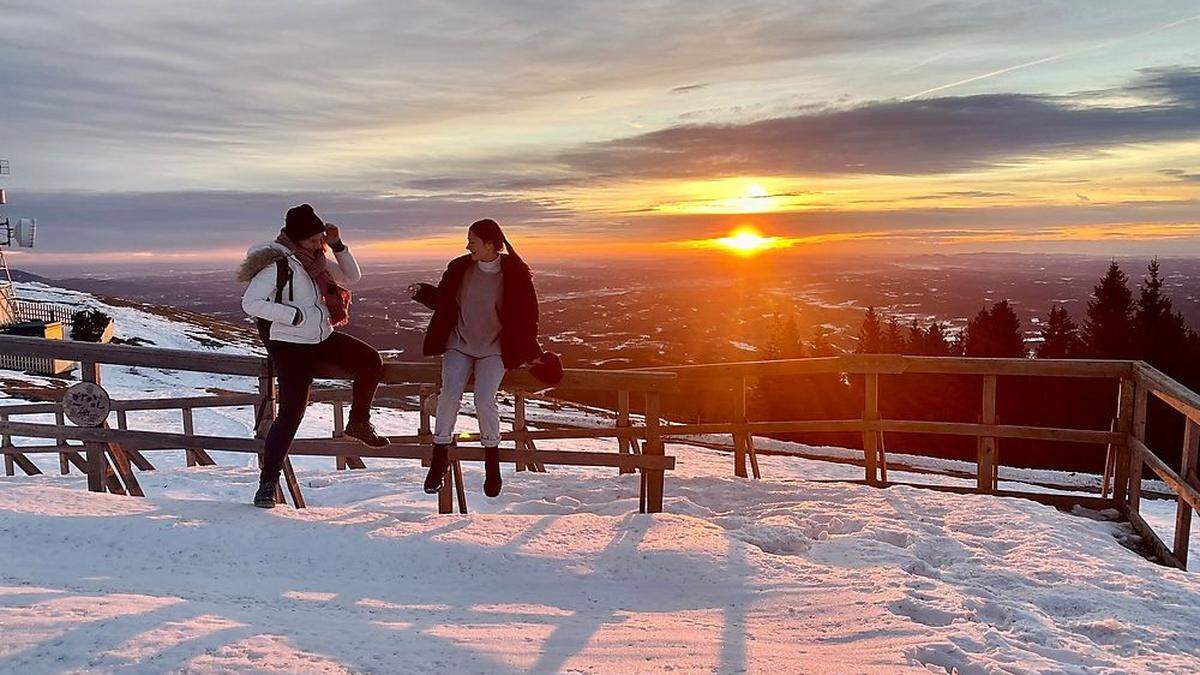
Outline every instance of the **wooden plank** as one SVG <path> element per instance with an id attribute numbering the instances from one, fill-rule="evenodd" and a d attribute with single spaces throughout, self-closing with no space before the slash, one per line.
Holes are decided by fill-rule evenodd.
<path id="1" fill-rule="evenodd" d="M 748 434 L 744 431 L 735 431 L 733 435 L 734 455 L 734 472 L 736 477 L 746 478 L 748 476 L 746 463 L 747 453 L 747 438 Z M 748 419 L 746 401 L 746 379 L 743 375 L 738 380 L 733 392 L 733 423 L 740 425 L 747 425 Z"/>
<path id="2" fill-rule="evenodd" d="M 686 382 L 688 386 L 698 386 L 706 382 L 734 384 L 738 377 L 758 378 L 765 376 L 812 375 L 842 373 L 859 374 L 875 373 L 880 374 L 919 373 L 924 374 L 1009 375 L 1113 379 L 1132 376 L 1134 368 L 1133 362 L 1125 360 L 1052 359 L 945 357 L 852 354 L 833 357 L 790 359 L 681 366 L 661 366 L 636 370 L 643 372 L 671 372 L 678 375 L 680 384 Z"/>
<path id="3" fill-rule="evenodd" d="M 118 365 L 137 366 L 212 373 L 243 375 L 257 375 L 263 369 L 265 360 L 257 357 L 232 355 L 223 353 L 167 349 L 163 348 L 67 341 L 5 335 L 0 337 L 0 353 L 48 357 L 61 360 Z"/>
<path id="4" fill-rule="evenodd" d="M 289 493 L 292 498 L 295 509 L 303 509 L 307 507 L 289 457 L 285 457 L 283 467 L 283 474 Z"/>
<path id="5" fill-rule="evenodd" d="M 139 497 L 144 497 L 145 495 L 131 467 L 130 461 L 125 452 L 119 444 L 113 443 L 106 445 L 112 464 L 116 469 L 117 473 L 125 485 L 129 495 Z"/>
<path id="6" fill-rule="evenodd" d="M 14 458 L 13 454 L 6 452 L 4 455 L 4 461 L 5 475 L 10 477 L 15 475 Z M 0 438 L 0 448 L 8 448 L 13 446 L 10 434 L 3 434 Z M 6 422 L 9 414 L 0 412 L 0 422 Z"/>
<path id="7" fill-rule="evenodd" d="M 1114 449 L 1114 444 L 1108 443 L 1106 447 L 1105 461 L 1102 478 L 1101 493 L 1101 497 L 1107 497 L 1110 493 L 1114 476 L 1114 464 L 1115 460 Z M 1117 420 L 1114 418 L 1110 424 L 1110 431 L 1116 431 Z"/>
<path id="8" fill-rule="evenodd" d="M 332 438 L 341 438 L 344 434 L 344 401 L 338 400 L 333 402 L 333 425 Z M 346 455 L 337 455 L 335 462 L 336 470 L 345 470 L 347 467 Z"/>
<path id="9" fill-rule="evenodd" d="M 1113 441 L 1114 449 L 1114 468 L 1113 499 L 1124 508 L 1128 501 L 1129 473 L 1132 453 L 1128 445 L 1127 439 L 1133 427 L 1134 404 L 1136 384 L 1132 378 L 1122 378 L 1119 382 L 1117 408 L 1117 421 L 1116 430 L 1120 437 Z"/>
<path id="10" fill-rule="evenodd" d="M 1194 509 L 1200 509 L 1200 490 L 1183 480 L 1181 476 L 1172 470 L 1162 459 L 1158 457 L 1141 441 L 1135 438 L 1131 437 L 1129 442 L 1132 449 L 1153 472 L 1177 494 L 1180 500 L 1187 503 Z"/>
<path id="11" fill-rule="evenodd" d="M 878 375 L 874 373 L 866 373 L 864 377 L 864 390 L 865 394 L 863 420 L 864 424 L 864 461 L 867 483 L 873 485 L 878 482 L 877 469 L 879 432 L 869 429 L 867 425 L 879 419 L 878 396 Z"/>
<path id="12" fill-rule="evenodd" d="M 77 452 L 68 452 L 66 453 L 62 453 L 72 465 L 73 465 L 82 473 L 87 474 L 88 470 L 88 466 L 83 457 Z"/>
<path id="13" fill-rule="evenodd" d="M 162 398 L 132 399 L 116 400 L 112 401 L 112 409 L 119 412 L 190 408 L 232 407 L 249 406 L 255 405 L 260 399 L 260 395 L 252 393 L 197 396 Z"/>
<path id="14" fill-rule="evenodd" d="M 1181 461 L 1180 479 L 1193 489 L 1200 487 L 1200 482 L 1197 478 L 1196 468 L 1200 449 L 1200 424 L 1187 418 L 1185 425 Z M 1185 569 L 1189 557 L 1190 535 L 1193 507 L 1184 497 L 1180 496 L 1177 500 L 1177 508 L 1173 554 L 1183 564 Z"/>
<path id="15" fill-rule="evenodd" d="M 70 471 L 70 462 L 66 453 L 60 453 L 59 457 L 60 475 L 69 475 Z M 65 426 L 65 414 L 62 409 L 61 404 L 59 404 L 54 412 L 55 416 L 55 424 L 60 427 Z M 60 436 L 55 439 L 57 445 L 63 446 L 67 445 L 66 440 Z"/>
<path id="16" fill-rule="evenodd" d="M 461 462 L 455 462 L 452 464 L 451 471 L 455 488 L 460 514 L 468 514 L 466 499 L 465 490 L 462 474 Z"/>
<path id="17" fill-rule="evenodd" d="M 1140 385 L 1135 387 L 1134 409 L 1131 433 L 1131 447 L 1128 498 L 1129 510 L 1133 513 L 1139 512 L 1143 470 L 1146 462 L 1153 456 L 1153 452 L 1144 446 L 1147 417 L 1148 389 Z"/>
<path id="18" fill-rule="evenodd" d="M 10 416 L 17 415 L 54 413 L 61 408 L 61 404 L 57 403 L 30 403 L 28 404 L 17 404 L 0 406 L 0 412 L 4 413 Z"/>
<path id="19" fill-rule="evenodd" d="M 756 450 L 754 444 L 754 436 L 746 435 L 747 451 L 751 466 L 752 474 L 755 479 L 761 479 L 761 475 Z"/>
<path id="20" fill-rule="evenodd" d="M 991 436 L 979 436 L 979 451 L 977 461 L 977 487 L 981 492 L 988 493 L 993 492 L 997 487 L 995 479 L 996 473 L 995 465 L 996 459 L 996 438 Z M 990 375 L 983 378 L 982 410 L 980 420 L 983 425 L 996 426 L 996 416 L 997 377 Z"/>
<path id="21" fill-rule="evenodd" d="M 1187 569 L 1183 562 L 1178 560 L 1139 513 L 1135 510 L 1130 510 L 1125 515 L 1133 528 L 1143 539 L 1155 557 L 1161 564 L 1179 569 Z"/>
<path id="22" fill-rule="evenodd" d="M 615 424 L 617 428 L 627 428 L 631 426 L 630 413 L 630 391 L 621 389 L 618 393 L 618 407 L 617 416 Z M 622 454 L 632 454 L 633 450 L 631 441 L 628 437 L 618 436 L 618 451 Z M 622 474 L 632 473 L 633 469 L 624 467 L 618 470 Z"/>
<path id="23" fill-rule="evenodd" d="M 455 473 L 452 468 L 458 460 L 452 460 L 442 484 L 441 488 L 438 493 L 438 512 L 441 514 L 448 514 L 453 513 L 453 509 Z"/>
<path id="24" fill-rule="evenodd" d="M 643 455 L 636 456 L 639 461 L 654 457 L 662 457 L 664 453 L 664 445 L 659 432 L 661 424 L 661 402 L 659 393 L 646 393 L 646 419 L 647 437 Z M 664 481 L 664 473 L 662 469 L 643 469 L 645 484 L 646 513 L 658 513 L 663 511 Z"/>
<path id="25" fill-rule="evenodd" d="M 103 492 L 106 488 L 106 479 L 107 463 L 105 459 L 103 443 L 85 443 L 88 466 L 88 490 L 95 492 Z M 81 380 L 87 382 L 100 383 L 100 367 L 94 360 L 81 360 L 80 366 L 81 374 Z M 56 433 L 56 437 L 67 437 L 65 433 L 60 436 Z M 4 424 L 1 419 L 0 424 Z"/>
<path id="26" fill-rule="evenodd" d="M 1200 422 L 1200 395 L 1144 362 L 1138 361 L 1135 367 L 1135 371 L 1139 384 L 1151 391 L 1156 396 L 1178 411 L 1194 421 Z"/>
<path id="27" fill-rule="evenodd" d="M 526 408 L 524 393 L 517 392 L 514 396 L 514 414 L 512 426 L 513 431 L 522 431 L 526 430 L 525 418 Z M 515 463 L 515 471 L 519 472 L 523 472 L 528 468 L 525 456 L 526 444 L 518 440 L 515 444 L 517 459 Z"/>
<path id="28" fill-rule="evenodd" d="M 987 435 L 996 438 L 1009 438 L 1091 444 L 1102 444 L 1120 441 L 1118 434 L 1107 431 L 1068 429 L 998 424 L 994 425 L 961 423 L 913 421 L 884 420 L 874 424 L 868 424 L 866 428 L 876 428 L 884 431 L 935 434 L 975 436 Z"/>
<path id="29" fill-rule="evenodd" d="M 190 437 L 194 436 L 194 430 L 193 417 L 191 408 L 182 408 L 182 422 L 184 435 Z M 197 463 L 193 448 L 189 447 L 185 449 L 185 459 L 187 467 L 195 466 Z"/>

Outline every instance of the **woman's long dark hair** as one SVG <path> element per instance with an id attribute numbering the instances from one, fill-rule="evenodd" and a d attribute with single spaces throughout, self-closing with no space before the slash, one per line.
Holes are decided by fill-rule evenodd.
<path id="1" fill-rule="evenodd" d="M 529 271 L 529 267 L 517 253 L 511 243 L 507 239 L 500 225 L 494 220 L 489 218 L 476 221 L 469 226 L 469 231 L 473 233 L 483 241 L 491 243 L 497 251 L 506 250 L 524 270 Z"/>

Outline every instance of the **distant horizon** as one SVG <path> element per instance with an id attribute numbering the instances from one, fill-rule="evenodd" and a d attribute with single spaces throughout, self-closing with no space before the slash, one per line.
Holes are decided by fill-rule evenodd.
<path id="1" fill-rule="evenodd" d="M 518 246 L 538 255 L 669 255 L 751 226 L 776 249 L 808 249 L 816 253 L 1016 250 L 1113 255 L 1200 251 L 1200 53 L 1200 13 L 1179 0 L 1109 3 L 917 2 L 894 6 L 855 2 L 820 9 L 808 3 L 759 0 L 734 11 L 716 0 L 636 5 L 573 4 L 552 10 L 516 2 L 481 10 L 451 2 L 413 7 L 351 2 L 239 11 L 164 5 L 126 7 L 70 2 L 5 8 L 6 105 L 0 152 L 11 164 L 4 215 L 39 219 L 37 256 L 229 256 L 273 234 L 288 206 L 309 202 L 325 220 L 344 226 L 361 254 L 425 255 L 425 243 L 461 239 L 466 223 L 488 216 L 502 222 Z"/>

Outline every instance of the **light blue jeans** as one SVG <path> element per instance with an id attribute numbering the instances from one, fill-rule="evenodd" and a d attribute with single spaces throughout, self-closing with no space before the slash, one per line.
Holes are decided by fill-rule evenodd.
<path id="1" fill-rule="evenodd" d="M 448 444 L 452 441 L 463 394 L 473 372 L 475 377 L 474 392 L 474 401 L 482 445 L 486 447 L 498 447 L 500 440 L 500 423 L 496 394 L 506 371 L 502 359 L 499 355 L 482 358 L 475 358 L 454 350 L 447 350 L 442 360 L 442 384 L 437 406 L 434 434 L 434 442 L 438 444 Z"/>

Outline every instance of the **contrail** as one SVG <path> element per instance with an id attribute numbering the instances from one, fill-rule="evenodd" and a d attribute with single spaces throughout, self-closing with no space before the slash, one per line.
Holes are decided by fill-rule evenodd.
<path id="1" fill-rule="evenodd" d="M 925 95 L 975 82 L 1029 67 L 1059 60 L 1110 46 L 1117 43 L 1170 29 L 1193 21 L 1200 20 L 1200 14 L 1192 16 L 1160 25 L 1132 35 L 1125 36 L 1101 43 L 1076 50 L 1033 60 L 958 81 L 938 86 L 904 97 L 905 101 L 920 97 Z"/>

